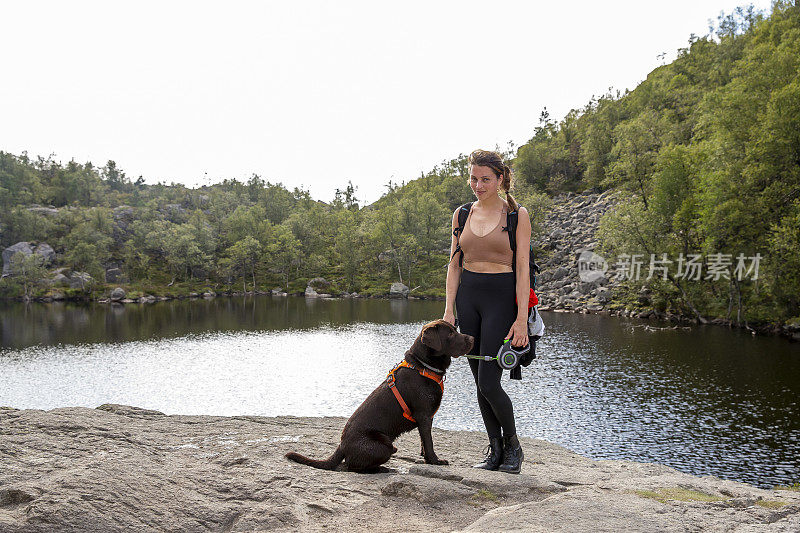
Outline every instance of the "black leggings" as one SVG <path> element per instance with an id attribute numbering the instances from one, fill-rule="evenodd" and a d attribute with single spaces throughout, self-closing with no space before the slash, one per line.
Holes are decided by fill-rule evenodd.
<path id="1" fill-rule="evenodd" d="M 514 273 L 479 273 L 463 270 L 455 301 L 459 324 L 461 333 L 473 336 L 475 340 L 471 355 L 496 355 L 517 314 Z M 468 359 L 477 387 L 478 403 L 489 438 L 501 438 L 501 427 L 503 435 L 510 436 L 516 433 L 512 402 L 501 386 L 500 381 L 503 371 L 495 360 L 488 361 Z"/>

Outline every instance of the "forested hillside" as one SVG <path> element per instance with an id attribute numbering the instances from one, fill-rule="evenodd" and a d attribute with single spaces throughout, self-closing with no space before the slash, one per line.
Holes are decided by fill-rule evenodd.
<path id="1" fill-rule="evenodd" d="M 333 282 L 332 292 L 355 291 L 366 295 L 387 293 L 390 282 L 403 281 L 419 295 L 441 294 L 450 241 L 449 218 L 456 206 L 469 198 L 465 156 L 444 164 L 403 187 L 389 183 L 387 193 L 371 207 L 359 207 L 352 184 L 344 184 L 330 203 L 314 201 L 306 191 L 267 182 L 255 175 L 246 182 L 227 180 L 214 186 L 191 189 L 178 184 L 145 185 L 141 179 L 133 182 L 111 161 L 101 169 L 72 161 L 63 165 L 51 159 L 34 159 L 0 152 L 0 201 L 2 205 L 0 244 L 4 248 L 21 241 L 45 242 L 57 252 L 55 264 L 41 266 L 36 254 L 16 263 L 17 275 L 4 278 L 1 285 L 5 297 L 23 294 L 27 280 L 36 295 L 50 289 L 37 281 L 47 276 L 43 266 L 62 266 L 91 275 L 92 280 L 79 290 L 67 291 L 73 295 L 101 289 L 108 269 L 119 270 L 136 292 L 175 295 L 201 290 L 269 290 L 278 286 L 291 292 L 303 292 L 309 279 L 320 275 Z"/>
<path id="2" fill-rule="evenodd" d="M 619 189 L 625 193 L 623 202 L 600 221 L 601 253 L 610 260 L 622 254 L 671 258 L 698 256 L 707 269 L 714 253 L 730 258 L 732 271 L 738 256 L 760 257 L 758 276 L 687 279 L 678 271 L 628 283 L 632 295 L 646 283 L 657 305 L 701 318 L 727 316 L 736 321 L 786 321 L 800 315 L 800 112 L 800 7 L 787 1 L 775 3 L 770 15 L 743 8 L 721 18 L 709 36 L 692 36 L 675 61 L 655 69 L 633 91 L 602 95 L 556 122 L 544 112 L 531 140 L 510 154 L 517 178 L 517 198 L 537 216 L 534 232 L 541 232 L 541 215 L 552 196 L 567 191 Z M 389 183 L 386 194 L 372 206 L 358 206 L 356 189 L 343 182 L 332 202 L 314 201 L 306 191 L 287 188 L 254 175 L 246 182 L 233 180 L 193 189 L 177 184 L 150 185 L 129 179 L 111 160 L 101 168 L 90 165 L 0 152 L 0 243 L 4 248 L 21 241 L 48 243 L 55 251 L 55 261 L 43 266 L 35 254 L 14 264 L 14 273 L 0 281 L 0 296 L 43 295 L 54 288 L 41 282 L 58 266 L 89 274 L 92 280 L 69 294 L 103 292 L 107 271 L 113 270 L 131 291 L 154 294 L 178 294 L 201 290 L 268 290 L 277 286 L 301 292 L 310 278 L 321 276 L 334 282 L 331 291 L 385 294 L 391 281 L 403 281 L 417 295 L 442 295 L 449 242 L 449 219 L 456 206 L 470 199 L 465 155 L 446 161 L 423 176 L 401 185 Z"/>
<path id="3" fill-rule="evenodd" d="M 667 280 L 656 277 L 646 282 L 660 297 L 662 306 L 682 306 L 688 315 L 729 316 L 733 320 L 785 320 L 800 314 L 800 50 L 800 8 L 792 2 L 777 2 L 768 18 L 745 8 L 720 18 L 714 35 L 698 38 L 693 36 L 675 61 L 651 71 L 646 80 L 629 93 L 599 97 L 580 110 L 573 111 L 557 124 L 544 115 L 533 139 L 519 149 L 514 165 L 519 177 L 538 188 L 549 191 L 618 188 L 629 192 L 628 199 L 601 221 L 600 234 L 604 255 L 611 259 L 621 254 L 642 254 L 646 267 L 652 255 L 674 261 Z M 700 255 L 705 268 L 711 258 L 730 262 L 730 278 L 706 279 L 705 269 L 698 280 L 681 278 L 676 266 L 680 256 Z M 761 255 L 757 279 L 738 280 L 733 274 L 739 254 L 749 258 Z"/>

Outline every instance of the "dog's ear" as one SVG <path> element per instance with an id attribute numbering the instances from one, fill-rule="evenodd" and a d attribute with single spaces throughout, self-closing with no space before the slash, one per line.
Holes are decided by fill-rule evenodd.
<path id="1" fill-rule="evenodd" d="M 443 346 L 441 331 L 441 328 L 436 324 L 427 324 L 423 329 L 421 339 L 422 343 L 436 351 L 440 351 Z"/>

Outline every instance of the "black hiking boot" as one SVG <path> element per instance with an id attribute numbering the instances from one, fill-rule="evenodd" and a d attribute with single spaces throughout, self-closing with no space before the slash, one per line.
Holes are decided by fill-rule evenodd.
<path id="1" fill-rule="evenodd" d="M 490 443 L 486 451 L 486 457 L 484 461 L 473 466 L 473 468 L 477 468 L 489 470 L 497 470 L 500 465 L 503 461 L 503 447 L 501 438 L 493 438 L 489 438 Z"/>
<path id="2" fill-rule="evenodd" d="M 503 462 L 499 465 L 498 470 L 503 472 L 516 474 L 520 473 L 521 467 L 524 456 L 521 446 L 516 435 L 503 437 Z"/>

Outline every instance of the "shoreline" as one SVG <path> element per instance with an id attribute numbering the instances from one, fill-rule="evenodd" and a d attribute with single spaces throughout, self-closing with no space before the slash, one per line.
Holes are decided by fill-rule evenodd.
<path id="1" fill-rule="evenodd" d="M 575 309 L 541 304 L 538 309 L 543 312 L 566 313 L 632 318 L 669 324 L 670 326 L 649 326 L 645 323 L 645 328 L 652 331 L 669 330 L 705 325 L 718 326 L 749 331 L 753 335 L 779 336 L 791 342 L 800 342 L 800 327 L 789 326 L 774 322 L 760 324 L 736 323 L 730 320 L 719 318 L 708 320 L 705 324 L 698 321 L 696 317 L 665 313 L 650 309 L 645 311 L 629 310 L 625 308 L 604 309 L 593 309 L 581 307 Z M 252 291 L 244 292 L 234 291 L 232 292 L 196 293 L 174 296 L 157 296 L 147 295 L 134 299 L 122 298 L 118 299 L 83 297 L 76 296 L 56 298 L 52 297 L 37 297 L 26 300 L 20 297 L 0 299 L 1 302 L 49 304 L 54 302 L 95 303 L 113 305 L 151 304 L 159 302 L 178 300 L 198 300 L 205 299 L 265 296 L 274 297 L 303 297 L 309 299 L 334 300 L 344 299 L 409 300 L 445 301 L 445 297 L 435 296 L 416 296 L 398 297 L 387 294 L 369 296 L 345 293 L 341 295 L 323 294 L 309 296 L 302 292 L 293 293 L 265 291 Z"/>
<path id="2" fill-rule="evenodd" d="M 553 204 L 544 213 L 540 232 L 532 239 L 537 261 L 542 270 L 538 275 L 536 290 L 542 311 L 567 312 L 659 320 L 670 323 L 672 328 L 695 325 L 715 325 L 746 330 L 754 335 L 777 335 L 800 343 L 800 316 L 786 321 L 774 318 L 751 323 L 732 319 L 730 305 L 727 317 L 691 313 L 683 301 L 656 302 L 650 289 L 644 286 L 634 295 L 616 272 L 607 272 L 591 281 L 581 281 L 578 270 L 580 257 L 599 251 L 598 231 L 601 218 L 620 202 L 622 191 L 610 190 L 599 193 L 587 190 L 581 193 L 563 193 L 553 198 Z M 78 276 L 66 287 L 63 267 L 55 270 L 59 274 L 50 280 L 50 288 L 34 297 L 17 296 L 0 298 L 1 301 L 50 303 L 55 301 L 92 302 L 114 304 L 152 303 L 160 301 L 208 298 L 272 295 L 277 296 L 304 296 L 308 298 L 323 298 L 402 299 L 444 301 L 441 290 L 428 288 L 413 294 L 419 287 L 412 289 L 398 282 L 383 281 L 365 284 L 365 294 L 341 292 L 339 286 L 320 277 L 305 279 L 305 290 L 300 283 L 306 278 L 298 278 L 289 284 L 290 293 L 282 288 L 251 291 L 232 291 L 233 285 L 227 285 L 227 290 L 218 292 L 209 286 L 209 280 L 185 285 L 144 285 L 132 283 L 118 272 L 104 281 L 86 287 L 85 273 L 72 272 Z"/>

